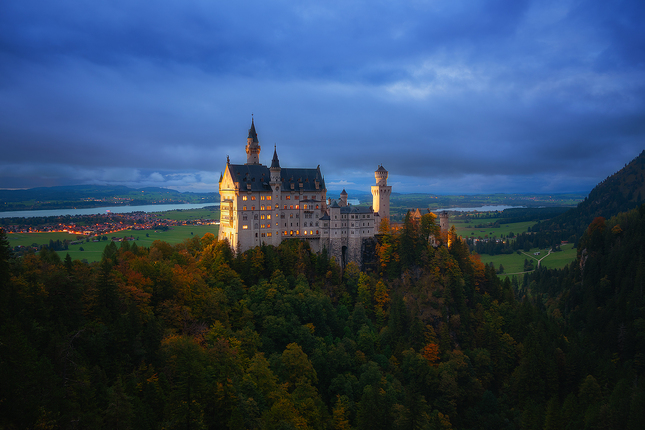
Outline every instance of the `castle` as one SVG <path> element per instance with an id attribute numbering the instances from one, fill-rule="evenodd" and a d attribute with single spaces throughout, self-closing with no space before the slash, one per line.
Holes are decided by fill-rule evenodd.
<path id="1" fill-rule="evenodd" d="M 243 164 L 231 164 L 228 156 L 225 170 L 219 180 L 220 212 L 219 240 L 226 239 L 234 250 L 242 252 L 263 244 L 278 246 L 284 239 L 297 238 L 309 242 L 311 249 L 319 253 L 324 247 L 342 266 L 351 261 L 361 264 L 365 241 L 374 237 L 382 219 L 389 219 L 389 201 L 392 187 L 387 185 L 388 171 L 381 165 L 375 172 L 376 184 L 371 187 L 373 198 L 373 207 L 353 206 L 347 203 L 347 194 L 344 189 L 338 200 L 327 199 L 325 181 L 319 166 L 315 168 L 287 168 L 281 167 L 275 146 L 270 167 L 260 164 L 260 146 L 253 118 L 246 145 L 247 162 Z"/>

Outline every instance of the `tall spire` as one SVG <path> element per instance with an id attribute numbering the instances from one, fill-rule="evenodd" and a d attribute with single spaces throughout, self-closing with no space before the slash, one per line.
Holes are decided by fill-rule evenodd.
<path id="1" fill-rule="evenodd" d="M 257 134 L 255 129 L 253 115 L 252 117 L 252 124 L 250 129 L 249 130 L 248 138 L 253 140 L 251 141 L 258 144 L 258 139 Z"/>
<path id="2" fill-rule="evenodd" d="M 254 120 L 252 116 L 252 122 L 251 127 L 248 135 L 246 148 L 247 158 L 247 165 L 256 165 L 260 164 L 259 157 L 261 147 L 260 147 L 257 135 L 254 124 Z"/>

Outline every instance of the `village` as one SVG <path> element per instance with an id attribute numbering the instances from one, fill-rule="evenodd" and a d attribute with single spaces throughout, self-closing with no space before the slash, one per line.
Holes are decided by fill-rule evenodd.
<path id="1" fill-rule="evenodd" d="M 208 220 L 176 220 L 164 218 L 162 213 L 131 212 L 133 213 L 110 213 L 90 215 L 63 216 L 36 218 L 12 218 L 10 222 L 19 221 L 12 224 L 2 225 L 7 233 L 40 233 L 63 232 L 82 236 L 82 240 L 110 235 L 125 230 L 165 230 L 173 226 L 188 225 L 199 225 L 208 224 L 212 222 Z"/>

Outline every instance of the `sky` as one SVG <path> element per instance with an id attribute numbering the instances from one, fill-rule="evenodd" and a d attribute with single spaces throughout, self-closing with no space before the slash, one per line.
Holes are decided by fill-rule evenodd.
<path id="1" fill-rule="evenodd" d="M 262 149 L 259 160 L 269 166 L 275 145 L 282 167 L 321 167 L 328 190 L 349 189 L 368 191 L 374 180 L 374 170 L 381 164 L 388 170 L 393 192 L 445 194 L 544 193 L 586 192 L 637 156 L 645 146 L 645 1 L 433 0 L 428 1 L 274 0 L 233 2 L 210 0 L 77 0 L 5 0 L 0 3 L 0 189 L 82 184 L 170 187 L 180 191 L 215 192 L 228 155 L 233 164 L 246 163 L 245 145 L 252 114 Z"/>

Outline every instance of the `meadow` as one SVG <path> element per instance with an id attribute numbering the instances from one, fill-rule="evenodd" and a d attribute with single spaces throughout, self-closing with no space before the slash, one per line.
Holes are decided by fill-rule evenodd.
<path id="1" fill-rule="evenodd" d="M 201 220 L 219 220 L 220 215 L 219 208 L 214 206 L 211 206 L 200 209 L 195 209 L 185 210 L 181 209 L 177 210 L 167 211 L 159 213 L 164 219 L 176 220 L 180 221 Z"/>
<path id="2" fill-rule="evenodd" d="M 475 227 L 475 225 L 483 225 L 503 220 L 499 218 L 480 218 L 470 219 L 468 223 L 451 215 L 449 225 L 454 225 L 458 235 L 464 238 L 477 238 L 482 237 L 495 238 L 508 237 L 511 232 L 515 235 L 528 231 L 529 227 L 533 226 L 538 221 L 532 221 L 513 223 L 502 223 L 498 228 L 488 227 Z M 548 250 L 535 248 L 525 254 L 521 253 L 491 255 L 485 254 L 480 255 L 481 261 L 486 264 L 492 263 L 497 268 L 502 264 L 504 271 L 502 277 L 514 274 L 524 274 L 524 259 L 534 260 L 533 268 L 537 268 L 537 260 L 548 254 Z M 577 251 L 572 244 L 561 245 L 561 251 L 553 252 L 547 257 L 542 260 L 541 265 L 552 269 L 562 268 L 575 260 Z M 536 257 L 532 254 L 538 251 L 542 254 Z"/>
<path id="3" fill-rule="evenodd" d="M 553 252 L 547 256 L 548 250 L 535 248 L 529 252 L 518 254 L 515 252 L 511 254 L 502 254 L 493 256 L 485 254 L 480 255 L 481 261 L 486 264 L 494 263 L 495 268 L 499 268 L 500 264 L 504 267 L 504 273 L 499 275 L 501 277 L 520 274 L 524 274 L 524 259 L 533 260 L 533 268 L 537 268 L 537 262 L 540 258 L 545 257 L 541 262 L 541 267 L 546 267 L 552 269 L 557 269 L 562 268 L 571 263 L 576 257 L 577 253 L 577 249 L 573 248 L 573 244 L 565 244 L 561 246 L 561 251 Z M 537 251 L 541 252 L 539 256 L 532 255 Z"/>
<path id="4" fill-rule="evenodd" d="M 196 236 L 201 237 L 207 233 L 211 233 L 217 236 L 219 227 L 216 225 L 192 225 L 188 226 L 175 226 L 166 231 L 158 230 L 126 230 L 110 235 L 109 238 L 131 236 L 135 238 L 134 243 L 141 247 L 148 247 L 156 240 L 161 240 L 173 244 L 179 243 L 185 240 Z M 89 262 L 99 261 L 105 247 L 110 241 L 103 241 L 95 242 L 90 239 L 90 241 L 75 245 L 69 245 L 69 250 L 57 251 L 61 258 L 65 258 L 66 254 L 69 253 L 72 259 L 86 260 Z M 7 235 L 11 247 L 19 245 L 28 246 L 34 244 L 48 244 L 50 239 L 54 241 L 59 240 L 76 240 L 77 236 L 66 233 L 11 233 Z M 120 246 L 119 242 L 116 246 Z M 82 252 L 79 248 L 83 248 Z"/>
<path id="5" fill-rule="evenodd" d="M 499 228 L 487 227 L 479 228 L 474 226 L 477 225 L 486 224 L 500 220 L 499 218 L 486 218 L 471 220 L 467 224 L 464 220 L 454 219 L 451 216 L 450 221 L 450 225 L 454 225 L 457 231 L 457 234 L 465 238 L 470 237 L 484 237 L 484 236 L 501 238 L 502 236 L 507 237 L 511 232 L 515 235 L 528 231 L 528 228 L 534 225 L 536 221 L 500 224 Z"/>

